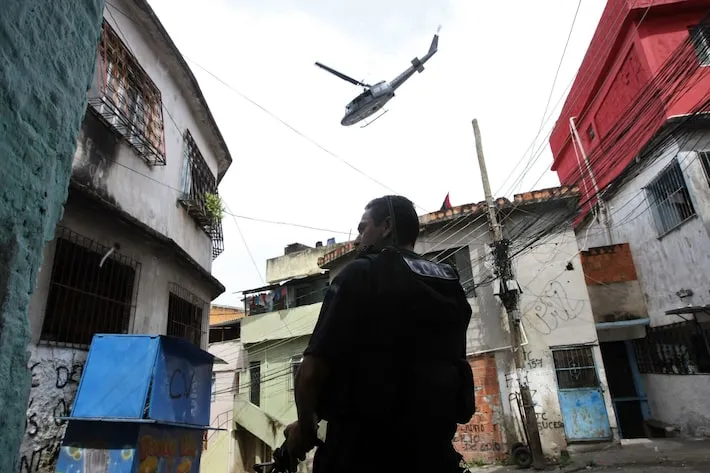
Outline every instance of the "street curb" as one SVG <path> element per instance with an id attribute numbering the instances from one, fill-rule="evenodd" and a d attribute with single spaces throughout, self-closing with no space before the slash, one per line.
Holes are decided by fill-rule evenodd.
<path id="1" fill-rule="evenodd" d="M 632 466 L 640 467 L 649 466 L 667 466 L 671 467 L 682 466 L 708 466 L 708 461 L 702 461 L 693 460 L 683 461 L 674 460 L 664 461 L 655 461 L 650 460 L 646 461 L 632 461 L 604 464 L 597 464 L 593 466 L 585 465 L 570 467 L 566 467 L 565 469 L 551 470 L 563 473 L 574 473 L 582 471 L 593 471 L 598 469 L 627 467 Z"/>

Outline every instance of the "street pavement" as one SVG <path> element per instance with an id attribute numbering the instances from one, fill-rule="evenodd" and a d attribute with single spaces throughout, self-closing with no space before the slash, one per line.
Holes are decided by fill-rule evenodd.
<path id="1" fill-rule="evenodd" d="M 575 452 L 571 449 L 569 462 L 562 466 L 558 465 L 549 467 L 547 471 L 555 471 L 559 473 L 587 472 L 650 473 L 710 473 L 710 440 L 706 439 L 640 439 L 638 440 L 625 440 L 619 445 L 608 446 L 598 451 Z M 523 471 L 513 466 L 490 466 L 479 468 L 471 468 L 471 473 L 510 473 Z"/>

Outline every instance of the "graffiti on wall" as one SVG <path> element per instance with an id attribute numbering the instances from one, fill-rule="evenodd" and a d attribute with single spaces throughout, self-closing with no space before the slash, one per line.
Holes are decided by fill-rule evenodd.
<path id="1" fill-rule="evenodd" d="M 62 418 L 70 415 L 72 405 L 82 373 L 87 353 L 83 351 L 46 346 L 38 346 L 33 349 L 28 367 L 32 377 L 31 391 L 26 414 L 26 424 L 20 452 L 19 473 L 53 473 L 60 450 L 61 444 L 67 423 Z"/>
<path id="2" fill-rule="evenodd" d="M 533 329 L 544 335 L 550 335 L 564 323 L 575 319 L 581 314 L 584 307 L 584 300 L 569 299 L 567 292 L 563 284 L 556 280 L 553 280 L 546 283 L 545 288 L 539 296 L 525 305 L 522 312 L 524 318 Z"/>

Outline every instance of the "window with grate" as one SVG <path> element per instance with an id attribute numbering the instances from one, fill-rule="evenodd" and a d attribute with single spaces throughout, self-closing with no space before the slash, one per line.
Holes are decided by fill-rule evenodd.
<path id="1" fill-rule="evenodd" d="M 702 166 L 705 173 L 706 179 L 710 186 L 710 151 L 704 150 L 702 151 L 697 151 L 697 156 L 700 161 Z"/>
<path id="2" fill-rule="evenodd" d="M 88 348 L 95 333 L 127 333 L 135 310 L 135 295 L 140 273 L 140 263 L 109 247 L 100 244 L 63 227 L 57 227 L 55 252 L 50 280 L 50 286 L 41 334 L 42 341 Z"/>
<path id="3" fill-rule="evenodd" d="M 710 352 L 708 348 L 708 338 L 710 334 L 710 326 L 697 324 L 693 321 L 683 322 L 649 328 L 645 338 L 637 339 L 633 341 L 635 351 L 640 372 L 652 374 L 674 374 L 679 375 L 706 374 L 710 373 Z"/>
<path id="4" fill-rule="evenodd" d="M 260 370 L 261 366 L 261 361 L 255 361 L 249 363 L 250 382 L 249 387 L 250 399 L 249 397 L 251 403 L 257 406 L 260 406 L 261 380 Z"/>
<path id="5" fill-rule="evenodd" d="M 448 264 L 458 272 L 461 284 L 465 292 L 468 297 L 476 297 L 475 283 L 474 281 L 469 249 L 468 245 L 460 248 L 453 248 L 442 251 L 425 254 L 425 258 L 435 262 L 444 263 Z"/>
<path id="6" fill-rule="evenodd" d="M 170 283 L 169 292 L 167 335 L 184 339 L 200 347 L 203 330 L 203 313 L 207 303 L 180 286 L 174 283 Z"/>
<path id="7" fill-rule="evenodd" d="M 224 244 L 221 220 L 221 216 L 212 215 L 208 205 L 208 198 L 213 197 L 218 197 L 217 182 L 215 177 L 207 164 L 190 132 L 186 130 L 183 137 L 184 145 L 184 156 L 182 180 L 182 195 L 180 202 L 194 220 L 210 237 L 212 241 L 212 254 L 214 259 L 224 251 Z"/>
<path id="8" fill-rule="evenodd" d="M 649 207 L 652 209 L 659 237 L 664 235 L 681 225 L 696 214 L 678 161 L 674 158 L 668 166 L 660 172 L 658 176 L 647 186 L 646 190 L 649 201 Z"/>
<path id="9" fill-rule="evenodd" d="M 710 65 L 710 27 L 707 25 L 698 25 L 689 29 L 689 33 L 698 59 L 701 66 L 706 66 Z"/>
<path id="10" fill-rule="evenodd" d="M 165 165 L 164 125 L 161 93 L 126 45 L 119 37 L 109 23 L 104 21 L 100 40 L 97 65 L 98 83 L 98 94 L 91 94 L 89 102 L 92 107 L 104 121 L 122 136 L 149 165 Z"/>
<path id="11" fill-rule="evenodd" d="M 587 346 L 574 347 L 557 349 L 552 349 L 553 359 L 559 390 L 567 390 L 583 388 L 593 388 L 599 385 L 596 368 L 591 347 Z"/>

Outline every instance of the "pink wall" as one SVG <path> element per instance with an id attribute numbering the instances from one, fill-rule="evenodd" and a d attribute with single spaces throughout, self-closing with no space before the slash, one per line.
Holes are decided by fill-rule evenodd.
<path id="1" fill-rule="evenodd" d="M 575 116 L 578 130 L 600 190 L 612 182 L 629 164 L 665 121 L 667 117 L 688 113 L 710 93 L 710 69 L 699 66 L 692 47 L 683 50 L 684 63 L 695 70 L 680 94 L 667 84 L 653 82 L 653 78 L 688 37 L 688 27 L 697 24 L 710 9 L 710 0 L 648 0 L 630 11 L 627 0 L 609 0 L 567 100 L 550 139 L 550 144 L 554 158 L 553 170 L 557 172 L 562 184 L 569 185 L 579 183 L 585 214 L 593 202 L 592 197 L 593 187 L 584 167 L 582 176 L 570 137 L 569 116 Z M 587 133 L 590 127 L 595 131 L 593 140 Z M 655 5 L 646 12 L 648 4 Z"/>

